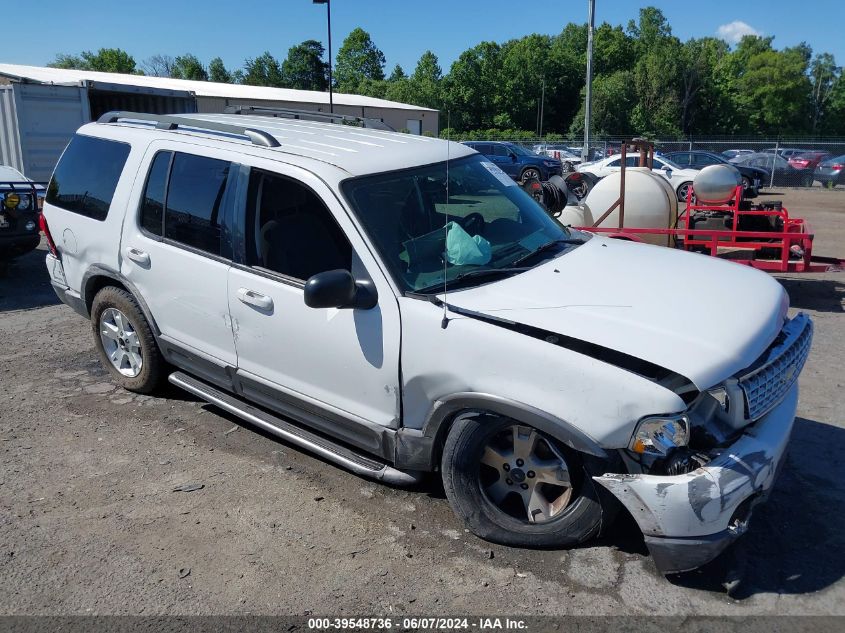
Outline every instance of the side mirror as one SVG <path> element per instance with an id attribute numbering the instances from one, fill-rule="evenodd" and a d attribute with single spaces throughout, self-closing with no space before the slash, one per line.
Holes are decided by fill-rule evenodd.
<path id="1" fill-rule="evenodd" d="M 510 155 L 511 160 L 515 162 L 517 159 L 517 157 L 515 153 L 513 152 L 509 152 L 509 157 Z"/>
<path id="2" fill-rule="evenodd" d="M 350 308 L 369 309 L 377 305 L 377 291 L 370 280 L 356 282 L 349 270 L 338 269 L 323 272 L 313 275 L 306 281 L 304 289 L 304 300 L 306 305 L 313 308 Z"/>

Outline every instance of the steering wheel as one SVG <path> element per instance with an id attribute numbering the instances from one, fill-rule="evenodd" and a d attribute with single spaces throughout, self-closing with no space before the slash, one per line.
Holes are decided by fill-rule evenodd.
<path id="1" fill-rule="evenodd" d="M 456 220 L 461 227 L 470 235 L 480 235 L 485 227 L 486 223 L 484 216 L 478 212 L 473 212 L 461 218 L 456 218 Z"/>

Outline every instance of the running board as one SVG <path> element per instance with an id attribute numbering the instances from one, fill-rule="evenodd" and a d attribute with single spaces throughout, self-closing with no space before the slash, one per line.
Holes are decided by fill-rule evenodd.
<path id="1" fill-rule="evenodd" d="M 422 477 L 420 473 L 399 470 L 370 457 L 360 454 L 345 446 L 335 443 L 329 439 L 306 430 L 245 402 L 235 396 L 222 391 L 182 372 L 177 371 L 168 376 L 169 382 L 222 409 L 290 443 L 322 457 L 361 476 L 399 486 L 408 486 L 418 483 Z"/>

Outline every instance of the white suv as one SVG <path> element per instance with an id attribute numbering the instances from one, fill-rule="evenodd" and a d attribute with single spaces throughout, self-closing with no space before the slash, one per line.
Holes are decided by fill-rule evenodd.
<path id="1" fill-rule="evenodd" d="M 787 319 L 788 296 L 777 282 L 756 270 L 713 258 L 577 232 L 559 225 L 497 167 L 465 145 L 348 125 L 243 114 L 165 116 L 113 113 L 81 128 L 65 150 L 49 186 L 44 212 L 51 251 L 46 260 L 58 297 L 91 320 L 95 347 L 116 382 L 131 391 L 151 392 L 164 378 L 247 421 L 362 475 L 401 485 L 416 482 L 424 472 L 439 471 L 451 506 L 475 534 L 498 543 L 537 547 L 569 546 L 597 536 L 621 502 L 636 519 L 659 569 L 665 572 L 691 569 L 713 558 L 745 529 L 751 507 L 769 491 L 788 442 L 797 404 L 797 380 L 811 345 L 812 323 L 803 315 Z"/>

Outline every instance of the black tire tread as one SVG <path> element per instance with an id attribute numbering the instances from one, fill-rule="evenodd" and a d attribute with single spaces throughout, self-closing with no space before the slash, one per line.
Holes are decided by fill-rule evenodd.
<path id="1" fill-rule="evenodd" d="M 594 483 L 585 472 L 578 494 L 561 516 L 545 523 L 535 525 L 517 522 L 492 506 L 477 487 L 477 468 L 470 463 L 479 443 L 484 441 L 494 431 L 487 425 L 494 424 L 499 427 L 516 423 L 516 421 L 489 416 L 459 419 L 450 428 L 442 454 L 441 467 L 444 488 L 448 499 L 454 511 L 474 534 L 488 541 L 511 546 L 542 548 L 561 547 L 572 547 L 598 536 L 606 519 Z"/>
<path id="2" fill-rule="evenodd" d="M 154 334 L 135 297 L 124 289 L 113 286 L 104 286 L 94 297 L 91 307 L 91 323 L 97 351 L 103 365 L 108 371 L 113 381 L 125 389 L 138 393 L 148 394 L 156 390 L 163 381 L 165 363 L 157 344 Z M 104 350 L 99 336 L 99 319 L 102 312 L 108 307 L 116 307 L 128 317 L 141 342 L 143 364 L 141 373 L 136 377 L 132 378 L 122 375 L 113 367 Z"/>

